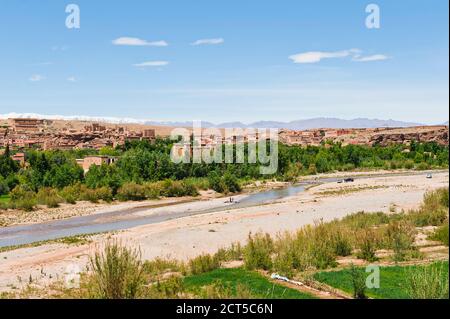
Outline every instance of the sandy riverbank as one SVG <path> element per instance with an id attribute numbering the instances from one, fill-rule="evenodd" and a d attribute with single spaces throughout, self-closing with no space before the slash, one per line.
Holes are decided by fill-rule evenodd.
<path id="1" fill-rule="evenodd" d="M 449 177 L 448 172 L 435 173 L 434 179 L 426 179 L 424 175 L 371 177 L 357 180 L 350 184 L 329 183 L 316 186 L 306 192 L 268 204 L 249 208 L 237 209 L 203 215 L 192 216 L 150 225 L 142 226 L 119 232 L 113 236 L 130 245 L 140 245 L 144 259 L 150 259 L 158 256 L 185 259 L 204 253 L 213 253 L 222 247 L 226 247 L 235 241 L 245 242 L 249 232 L 263 231 L 273 234 L 283 231 L 292 231 L 320 219 L 327 221 L 360 211 L 373 212 L 380 211 L 389 212 L 394 208 L 398 211 L 418 207 L 426 191 L 440 187 L 448 187 Z M 83 269 L 91 252 L 106 239 L 106 235 L 93 236 L 93 243 L 79 246 L 70 246 L 59 244 L 49 244 L 38 247 L 18 249 L 0 254 L 0 290 L 10 290 L 15 287 L 19 287 L 27 283 L 30 275 L 34 281 L 44 284 L 63 276 L 67 265 L 77 265 Z M 198 210 L 204 203 L 200 202 L 184 203 L 194 210 Z M 353 191 L 341 192 L 344 187 L 352 187 Z M 139 214 L 153 214 L 152 209 Z"/>
<path id="2" fill-rule="evenodd" d="M 199 197 L 164 198 L 157 200 L 152 200 L 137 202 L 123 202 L 101 203 L 79 202 L 75 205 L 67 204 L 62 204 L 56 208 L 48 208 L 44 206 L 40 206 L 34 211 L 30 212 L 26 212 L 18 210 L 0 210 L 0 227 L 6 227 L 18 225 L 22 225 L 42 223 L 51 221 L 83 216 L 106 213 L 114 211 L 145 207 L 170 206 L 177 203 L 182 203 L 192 201 L 208 201 L 222 196 L 210 190 L 211 191 L 201 191 Z M 370 176 L 384 174 L 388 175 L 395 174 L 423 174 L 423 172 L 419 172 L 400 170 L 379 170 L 377 171 L 343 172 L 329 173 L 305 176 L 300 177 L 297 181 L 313 181 L 317 179 L 330 178 L 337 178 L 363 176 Z M 239 196 L 252 193 L 277 188 L 281 188 L 286 186 L 290 183 L 277 181 L 256 181 L 245 186 L 243 192 Z"/>

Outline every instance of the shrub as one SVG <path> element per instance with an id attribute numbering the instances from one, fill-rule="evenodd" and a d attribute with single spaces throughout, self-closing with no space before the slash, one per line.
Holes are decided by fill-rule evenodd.
<path id="1" fill-rule="evenodd" d="M 159 299 L 174 299 L 182 297 L 184 293 L 185 289 L 184 285 L 183 278 L 176 276 L 170 276 L 169 278 L 163 281 L 157 281 L 156 285 L 152 285 L 146 293 L 146 298 Z"/>
<path id="2" fill-rule="evenodd" d="M 4 195 L 8 194 L 10 190 L 8 184 L 6 180 L 5 181 L 1 175 L 0 176 L 0 195 Z"/>
<path id="3" fill-rule="evenodd" d="M 193 196 L 197 196 L 198 194 L 197 188 L 191 183 L 183 181 L 175 181 L 168 179 L 160 183 L 161 187 L 161 195 L 167 197 L 172 197 Z"/>
<path id="4" fill-rule="evenodd" d="M 244 262 L 246 269 L 251 270 L 256 269 L 271 270 L 273 263 L 272 265 L 271 255 L 273 251 L 274 247 L 273 241 L 269 234 L 258 233 L 253 236 L 249 233 L 248 242 L 244 250 Z"/>
<path id="5" fill-rule="evenodd" d="M 90 258 L 90 266 L 92 269 L 92 274 L 90 278 L 90 289 L 89 293 L 91 298 L 112 299 L 133 299 L 139 297 L 142 292 L 143 287 L 145 283 L 143 273 L 143 265 L 140 259 L 140 250 L 130 249 L 122 245 L 116 241 L 107 242 L 103 252 L 96 252 L 94 256 Z"/>
<path id="6" fill-rule="evenodd" d="M 241 191 L 241 187 L 239 183 L 237 178 L 232 174 L 228 172 L 226 172 L 223 177 L 224 184 L 226 185 L 226 188 L 228 192 L 234 193 L 239 192 Z"/>
<path id="7" fill-rule="evenodd" d="M 278 235 L 277 239 L 274 244 L 274 250 L 275 254 L 273 262 L 273 268 L 281 275 L 289 277 L 292 277 L 294 273 L 294 270 L 300 268 L 297 261 L 298 257 L 298 252 L 295 241 L 291 234 L 286 232 L 282 235 Z"/>
<path id="8" fill-rule="evenodd" d="M 144 186 L 144 194 L 147 199 L 158 199 L 161 195 L 161 187 L 160 183 L 145 183 Z"/>
<path id="9" fill-rule="evenodd" d="M 11 198 L 11 202 L 10 204 L 12 208 L 23 210 L 28 212 L 33 210 L 36 204 L 36 194 L 28 188 L 27 187 L 18 185 L 12 190 L 10 194 Z"/>
<path id="10" fill-rule="evenodd" d="M 419 209 L 414 211 L 409 212 L 408 218 L 414 225 L 419 227 L 430 226 L 439 226 L 446 222 L 448 215 L 448 206 L 449 188 L 442 188 L 433 191 L 427 192 L 424 196 L 423 203 Z"/>
<path id="11" fill-rule="evenodd" d="M 321 222 L 320 223 L 316 223 L 314 227 L 308 226 L 304 228 L 306 238 L 311 238 L 309 246 L 309 253 L 311 257 L 312 265 L 318 269 L 324 269 L 336 266 L 336 259 L 335 248 L 331 239 L 332 229 L 332 225 Z"/>
<path id="12" fill-rule="evenodd" d="M 101 200 L 109 203 L 110 202 L 113 200 L 112 190 L 108 187 L 104 186 L 105 187 L 101 187 L 94 190 L 95 197 L 99 200 Z"/>
<path id="13" fill-rule="evenodd" d="M 226 250 L 226 257 L 228 261 L 233 260 L 241 260 L 243 257 L 243 250 L 242 245 L 238 242 L 236 243 L 232 243 L 230 247 Z"/>
<path id="14" fill-rule="evenodd" d="M 133 182 L 129 182 L 131 183 L 126 183 L 121 187 L 118 189 L 117 194 L 117 198 L 122 201 L 129 201 L 127 200 L 136 201 L 145 200 L 146 198 L 146 190 L 144 186 L 137 184 Z"/>
<path id="15" fill-rule="evenodd" d="M 422 162 L 420 163 L 416 166 L 417 171 L 418 170 L 422 170 L 421 171 L 430 169 L 430 165 L 428 163 Z"/>
<path id="16" fill-rule="evenodd" d="M 376 235 L 374 230 L 370 229 L 363 229 L 358 232 L 357 237 L 357 245 L 360 251 L 358 252 L 357 257 L 365 260 L 369 262 L 373 262 L 377 260 L 376 254 L 376 250 L 378 242 L 378 239 Z"/>
<path id="17" fill-rule="evenodd" d="M 13 208 L 25 211 L 26 212 L 30 212 L 34 210 L 36 205 L 36 200 L 33 198 L 25 198 L 23 199 L 22 199 L 14 201 L 11 202 L 10 207 Z"/>
<path id="18" fill-rule="evenodd" d="M 412 160 L 407 160 L 406 162 L 405 160 L 404 167 L 406 169 L 413 169 L 415 165 L 414 161 Z"/>
<path id="19" fill-rule="evenodd" d="M 449 245 L 449 226 L 448 222 L 443 225 L 437 228 L 435 232 L 430 237 L 430 239 L 442 242 L 442 243 L 448 247 Z"/>
<path id="20" fill-rule="evenodd" d="M 448 271 L 445 270 L 444 265 L 440 264 L 435 264 L 433 265 L 411 268 L 407 273 L 408 283 L 406 288 L 411 299 L 449 299 L 449 284 Z"/>
<path id="21" fill-rule="evenodd" d="M 59 205 L 63 200 L 55 189 L 44 187 L 46 188 L 41 188 L 36 195 L 37 203 L 43 205 L 47 205 L 47 207 L 52 208 L 58 207 Z"/>
<path id="22" fill-rule="evenodd" d="M 201 255 L 189 261 L 188 266 L 190 273 L 194 275 L 200 274 L 214 270 L 220 267 L 220 261 L 216 258 L 210 255 L 206 254 L 205 255 Z"/>
<path id="23" fill-rule="evenodd" d="M 352 246 L 349 232 L 345 229 L 342 227 L 338 227 L 331 235 L 331 242 L 334 249 L 334 254 L 337 256 L 345 257 L 351 255 L 352 251 Z"/>
<path id="24" fill-rule="evenodd" d="M 198 196 L 199 194 L 197 187 L 194 182 L 186 180 L 185 180 L 181 182 L 184 192 L 183 196 Z"/>
<path id="25" fill-rule="evenodd" d="M 436 210 L 428 210 L 420 209 L 416 211 L 412 211 L 408 213 L 407 219 L 412 222 L 415 226 L 419 227 L 432 226 L 439 226 L 443 224 L 446 220 L 448 216 L 448 212 L 445 209 L 441 208 Z"/>
<path id="26" fill-rule="evenodd" d="M 102 200 L 106 202 L 109 202 L 113 200 L 112 190 L 108 187 L 101 187 L 96 189 L 92 189 L 88 188 L 84 185 L 80 185 L 79 188 L 79 199 L 82 200 L 89 201 L 93 203 L 98 203 L 99 200 Z"/>
<path id="27" fill-rule="evenodd" d="M 353 297 L 356 299 L 367 299 L 366 292 L 365 294 L 366 288 L 366 276 L 364 270 L 356 267 L 352 264 L 350 269 L 350 273 L 352 282 L 353 292 Z"/>
<path id="28" fill-rule="evenodd" d="M 416 231 L 413 225 L 406 221 L 395 221 L 390 223 L 387 227 L 386 234 L 388 238 L 390 247 L 394 252 L 394 261 L 399 262 L 405 260 L 408 252 L 414 249 L 414 244 Z"/>
<path id="29" fill-rule="evenodd" d="M 164 272 L 174 272 L 182 270 L 183 266 L 181 263 L 175 260 L 171 260 L 165 259 L 157 258 L 151 261 L 145 261 L 143 265 L 144 271 L 147 274 L 154 275 L 158 275 Z"/>
<path id="30" fill-rule="evenodd" d="M 76 185 L 67 186 L 62 189 L 59 193 L 60 196 L 64 199 L 66 203 L 72 204 L 76 204 L 76 201 L 80 199 L 80 195 L 81 185 L 79 184 L 74 184 Z"/>
<path id="31" fill-rule="evenodd" d="M 213 172 L 208 175 L 208 181 L 211 188 L 212 189 L 217 192 L 220 193 L 224 193 L 227 191 L 227 187 L 225 183 L 221 177 L 217 172 Z"/>
<path id="32" fill-rule="evenodd" d="M 390 217 L 384 213 L 381 212 L 375 213 L 357 212 L 359 213 L 349 215 L 345 217 L 341 220 L 341 224 L 349 227 L 354 230 L 362 229 L 367 228 L 378 225 L 385 224 L 389 223 Z"/>

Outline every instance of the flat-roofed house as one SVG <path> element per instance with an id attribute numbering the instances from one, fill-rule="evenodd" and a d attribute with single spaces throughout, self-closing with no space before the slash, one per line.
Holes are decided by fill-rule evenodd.
<path id="1" fill-rule="evenodd" d="M 92 165 L 100 166 L 104 164 L 106 165 L 110 165 L 116 162 L 118 158 L 116 157 L 106 156 L 102 156 L 98 155 L 100 156 L 88 156 L 83 159 L 78 159 L 77 162 L 83 169 L 86 172 L 88 172 Z"/>
<path id="2" fill-rule="evenodd" d="M 22 167 L 25 165 L 25 154 L 23 153 L 17 153 L 11 156 L 11 158 L 15 161 Z"/>

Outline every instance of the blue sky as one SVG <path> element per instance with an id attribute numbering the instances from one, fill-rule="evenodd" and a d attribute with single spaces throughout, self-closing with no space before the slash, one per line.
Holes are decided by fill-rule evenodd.
<path id="1" fill-rule="evenodd" d="M 74 0 L 70 1 L 44 0 L 2 0 L 0 7 L 0 114 L 13 112 L 27 113 L 123 117 L 173 121 L 198 119 L 215 122 L 273 120 L 285 121 L 317 117 L 332 117 L 349 118 L 364 117 L 434 123 L 448 121 L 449 86 L 448 0 L 412 1 L 371 1 L 381 8 L 381 29 L 367 29 L 365 25 L 367 1 L 352 0 L 276 1 L 214 1 Z M 78 4 L 81 12 L 81 28 L 77 30 L 65 28 L 65 6 L 70 3 Z"/>

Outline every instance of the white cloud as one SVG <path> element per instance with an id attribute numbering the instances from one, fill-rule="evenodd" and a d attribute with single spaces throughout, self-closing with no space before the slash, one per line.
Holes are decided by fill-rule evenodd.
<path id="1" fill-rule="evenodd" d="M 389 57 L 385 55 L 379 54 L 375 54 L 377 55 L 374 55 L 362 57 L 359 56 L 354 58 L 353 60 L 359 62 L 363 62 L 380 61 L 389 59 Z"/>
<path id="2" fill-rule="evenodd" d="M 389 57 L 385 55 L 381 54 L 377 54 L 369 56 L 363 56 L 361 49 L 350 49 L 346 50 L 331 52 L 315 51 L 307 52 L 289 56 L 289 58 L 295 63 L 301 64 L 308 63 L 318 63 L 324 59 L 341 58 L 346 58 L 351 57 L 353 61 L 360 62 L 364 62 L 379 61 L 389 59 Z"/>
<path id="3" fill-rule="evenodd" d="M 77 81 L 76 77 L 72 76 L 71 76 L 67 78 L 67 81 L 72 82 L 77 82 Z"/>
<path id="4" fill-rule="evenodd" d="M 44 80 L 45 78 L 44 76 L 37 74 L 33 75 L 29 78 L 29 81 L 34 82 L 38 82 Z"/>
<path id="5" fill-rule="evenodd" d="M 152 42 L 145 40 L 137 38 L 129 37 L 121 37 L 119 38 L 114 40 L 111 42 L 115 45 L 124 46 L 146 46 L 165 47 L 169 44 L 165 41 L 154 41 Z"/>
<path id="6" fill-rule="evenodd" d="M 307 63 L 319 63 L 322 59 L 337 58 L 343 58 L 359 54 L 361 51 L 357 49 L 346 50 L 333 52 L 326 52 L 316 51 L 301 53 L 294 55 L 288 57 L 295 63 L 300 63 L 298 64 Z"/>
<path id="7" fill-rule="evenodd" d="M 134 64 L 135 67 L 159 67 L 168 65 L 170 63 L 167 61 L 148 61 L 146 62 L 141 63 L 137 64 Z"/>
<path id="8" fill-rule="evenodd" d="M 213 38 L 211 39 L 201 39 L 196 41 L 190 44 L 194 46 L 203 45 L 216 45 L 225 43 L 223 38 Z"/>

